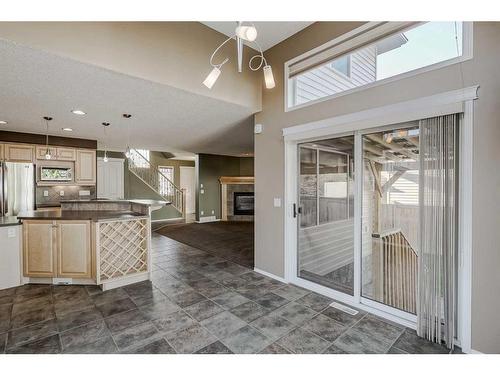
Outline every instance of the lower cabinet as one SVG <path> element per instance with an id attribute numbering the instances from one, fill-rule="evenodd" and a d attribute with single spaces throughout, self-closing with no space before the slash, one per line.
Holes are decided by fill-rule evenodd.
<path id="1" fill-rule="evenodd" d="M 23 270 L 24 276 L 39 277 L 56 277 L 56 255 L 54 221 L 38 220 L 29 222 L 27 221 L 23 223 Z"/>
<path id="2" fill-rule="evenodd" d="M 73 220 L 69 221 L 59 220 L 55 221 L 35 220 L 28 220 L 23 222 L 24 241 L 23 246 L 24 277 L 50 277 L 73 278 L 92 278 L 92 249 L 90 221 L 83 221 Z"/>
<path id="3" fill-rule="evenodd" d="M 56 225 L 57 257 L 57 276 L 61 277 L 80 278 L 91 278 L 91 248 L 90 225 L 90 221 L 58 221 Z"/>

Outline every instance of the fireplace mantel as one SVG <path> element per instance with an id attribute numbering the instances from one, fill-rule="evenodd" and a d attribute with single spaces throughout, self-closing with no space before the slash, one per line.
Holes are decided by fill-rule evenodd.
<path id="1" fill-rule="evenodd" d="M 222 185 L 233 184 L 254 184 L 255 177 L 251 176 L 242 176 L 244 177 L 238 176 L 223 176 L 219 178 L 219 180 Z"/>
<path id="2" fill-rule="evenodd" d="M 253 176 L 222 176 L 218 178 L 221 185 L 221 220 L 226 221 L 228 220 L 228 185 L 254 185 L 255 179 Z M 253 186 L 252 189 L 253 192 Z"/>

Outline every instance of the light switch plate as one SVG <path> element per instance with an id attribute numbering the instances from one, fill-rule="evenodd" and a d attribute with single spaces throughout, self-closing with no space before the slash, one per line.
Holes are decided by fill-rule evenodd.
<path id="1" fill-rule="evenodd" d="M 274 207 L 281 207 L 281 198 L 277 197 L 275 197 L 274 200 Z"/>
<path id="2" fill-rule="evenodd" d="M 200 194 L 204 194 L 204 189 L 201 189 L 200 192 Z"/>
<path id="3" fill-rule="evenodd" d="M 8 238 L 15 238 L 16 236 L 16 228 L 8 228 L 8 230 L 7 234 Z"/>
<path id="4" fill-rule="evenodd" d="M 90 196 L 90 191 L 88 190 L 80 190 L 79 192 L 79 196 Z"/>

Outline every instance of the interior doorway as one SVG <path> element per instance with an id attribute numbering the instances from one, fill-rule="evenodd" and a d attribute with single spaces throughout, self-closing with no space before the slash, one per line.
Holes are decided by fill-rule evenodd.
<path id="1" fill-rule="evenodd" d="M 195 189 L 196 185 L 195 178 L 195 167 L 180 166 L 180 188 L 185 189 L 186 197 L 186 214 L 195 214 Z"/>

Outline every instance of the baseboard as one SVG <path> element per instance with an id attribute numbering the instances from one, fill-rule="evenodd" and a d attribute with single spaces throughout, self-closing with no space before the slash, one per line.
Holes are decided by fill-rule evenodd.
<path id="1" fill-rule="evenodd" d="M 199 217 L 201 218 L 197 221 L 194 222 L 198 223 L 215 222 L 220 221 L 220 219 L 218 219 L 214 216 L 206 216 L 204 217 Z"/>
<path id="2" fill-rule="evenodd" d="M 160 223 L 164 222 L 166 223 L 170 222 L 181 221 L 185 219 L 181 216 L 180 217 L 164 219 L 161 219 L 151 220 L 151 223 Z"/>
<path id="3" fill-rule="evenodd" d="M 286 280 L 283 278 L 270 273 L 259 269 L 258 268 L 254 268 L 254 271 L 258 273 L 276 280 L 282 282 L 286 284 L 288 284 Z"/>

